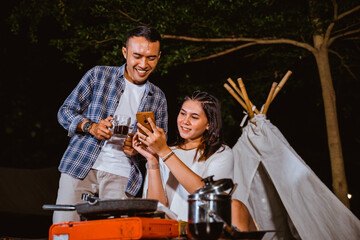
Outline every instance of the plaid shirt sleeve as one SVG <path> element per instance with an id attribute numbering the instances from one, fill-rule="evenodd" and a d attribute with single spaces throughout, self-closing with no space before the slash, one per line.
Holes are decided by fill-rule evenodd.
<path id="1" fill-rule="evenodd" d="M 88 118 L 81 114 L 86 110 L 92 99 L 92 90 L 94 86 L 94 79 L 92 76 L 93 68 L 86 73 L 76 87 L 71 93 L 65 101 L 61 107 L 58 112 L 58 120 L 61 125 L 68 131 L 68 136 L 71 137 L 74 135 L 78 124 Z"/>

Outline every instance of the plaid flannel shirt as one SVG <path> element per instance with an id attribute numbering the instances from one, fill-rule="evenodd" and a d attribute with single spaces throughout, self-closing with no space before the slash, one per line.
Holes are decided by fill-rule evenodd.
<path id="1" fill-rule="evenodd" d="M 92 167 L 98 156 L 106 140 L 97 140 L 94 136 L 76 132 L 77 125 L 85 120 L 90 120 L 94 122 L 98 122 L 103 119 L 114 114 L 125 87 L 124 76 L 125 64 L 120 67 L 102 66 L 96 66 L 88 71 L 68 97 L 58 111 L 58 121 L 68 132 L 68 136 L 71 137 L 69 144 L 62 158 L 58 169 L 60 172 L 68 174 L 75 178 L 84 179 Z M 168 126 L 168 121 L 167 104 L 165 94 L 155 85 L 147 81 L 146 84 L 146 89 L 139 106 L 138 112 L 149 111 L 153 111 L 155 115 L 156 125 L 162 128 L 167 134 Z M 134 197 L 142 187 L 143 177 L 139 168 L 142 159 L 138 155 L 130 157 L 132 165 L 126 192 Z M 135 126 L 132 132 L 134 133 L 138 130 L 135 122 Z"/>

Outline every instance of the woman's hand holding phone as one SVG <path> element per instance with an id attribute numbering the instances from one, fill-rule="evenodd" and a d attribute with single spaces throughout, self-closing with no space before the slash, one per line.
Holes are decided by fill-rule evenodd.
<path id="1" fill-rule="evenodd" d="M 163 129 L 156 126 L 154 122 L 150 117 L 146 120 L 148 121 L 151 128 L 151 130 L 150 130 L 139 123 L 138 124 L 139 132 L 138 130 L 137 135 L 138 141 L 147 146 L 158 155 L 161 157 L 161 156 L 165 156 L 170 150 L 170 149 L 166 142 L 166 135 Z M 144 134 L 140 131 L 141 129 L 144 133 Z"/>

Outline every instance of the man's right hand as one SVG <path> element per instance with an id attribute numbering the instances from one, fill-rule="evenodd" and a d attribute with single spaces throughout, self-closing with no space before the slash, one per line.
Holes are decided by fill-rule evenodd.
<path id="1" fill-rule="evenodd" d="M 113 126 L 113 125 L 110 121 L 114 119 L 112 116 L 110 116 L 105 119 L 100 121 L 99 123 L 93 123 L 90 128 L 89 133 L 99 140 L 107 140 L 111 138 L 113 134 L 111 130 L 108 128 L 112 128 Z"/>

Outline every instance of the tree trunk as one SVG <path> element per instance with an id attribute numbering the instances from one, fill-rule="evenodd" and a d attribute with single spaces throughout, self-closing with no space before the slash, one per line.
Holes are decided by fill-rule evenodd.
<path id="1" fill-rule="evenodd" d="M 344 165 L 338 122 L 336 104 L 336 98 L 331 75 L 328 53 L 328 50 L 326 46 L 323 42 L 324 40 L 322 35 L 314 35 L 314 45 L 318 51 L 314 53 L 318 68 L 322 91 L 325 114 L 327 134 L 328 136 L 328 144 L 332 171 L 333 189 L 336 196 L 350 209 L 349 199 L 347 197 L 348 189 L 345 172 Z"/>

